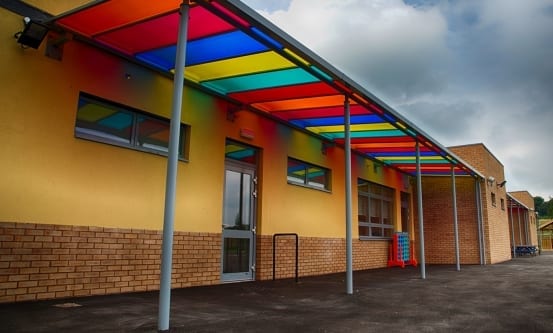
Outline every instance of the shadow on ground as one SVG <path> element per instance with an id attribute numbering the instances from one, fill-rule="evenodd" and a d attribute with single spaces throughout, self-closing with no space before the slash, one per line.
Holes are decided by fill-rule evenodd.
<path id="1" fill-rule="evenodd" d="M 412 267 L 370 270 L 354 272 L 354 295 L 346 295 L 345 274 L 303 278 L 297 284 L 292 280 L 267 281 L 181 289 L 172 291 L 171 332 L 453 332 L 553 332 L 553 251 L 534 257 L 523 257 L 501 264 L 482 266 L 462 266 L 458 273 L 453 266 L 430 266 L 426 267 L 427 279 L 420 280 L 420 269 Z M 158 292 L 139 293 L 0 305 L 0 332 L 157 332 Z"/>

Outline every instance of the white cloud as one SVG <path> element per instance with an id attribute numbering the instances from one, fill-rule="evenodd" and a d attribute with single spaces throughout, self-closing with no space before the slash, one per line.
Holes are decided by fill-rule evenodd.
<path id="1" fill-rule="evenodd" d="M 393 98 L 404 99 L 423 93 L 432 93 L 441 91 L 446 84 L 445 69 L 448 51 L 446 45 L 447 24 L 438 9 L 422 11 L 406 5 L 402 1 L 320 0 L 315 7 L 312 0 L 293 0 L 288 10 L 282 10 L 271 13 L 263 12 L 265 16 L 341 70 L 376 93 L 380 91 Z"/>
<path id="2" fill-rule="evenodd" d="M 512 1 L 498 0 L 470 1 L 421 0 L 291 0 L 284 5 L 263 11 L 263 15 L 387 103 L 445 146 L 482 142 L 504 163 L 509 189 L 530 191 L 547 199 L 553 193 L 553 176 L 551 178 L 553 131 L 553 0 Z"/>

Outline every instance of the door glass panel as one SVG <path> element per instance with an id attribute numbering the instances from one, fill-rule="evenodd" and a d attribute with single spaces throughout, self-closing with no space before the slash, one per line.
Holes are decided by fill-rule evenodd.
<path id="1" fill-rule="evenodd" d="M 225 206 L 224 208 L 223 227 L 226 229 L 241 230 L 250 230 L 251 204 L 251 175 L 229 170 L 226 171 L 224 201 Z"/>
<path id="2" fill-rule="evenodd" d="M 225 180 L 224 205 L 225 205 L 224 209 L 223 226 L 226 229 L 238 229 L 242 224 L 241 220 L 242 216 L 240 211 L 241 207 L 240 206 L 241 196 L 239 195 L 240 191 L 240 187 L 241 173 L 230 170 L 227 170 Z"/>
<path id="3" fill-rule="evenodd" d="M 247 174 L 242 174 L 241 185 L 241 217 L 242 215 L 240 229 L 243 230 L 250 230 L 250 224 L 251 202 L 251 175 Z"/>
<path id="4" fill-rule="evenodd" d="M 223 202 L 221 280 L 225 282 L 254 280 L 255 244 L 255 217 L 256 195 L 255 166 L 257 162 L 258 152 L 255 148 L 248 147 L 242 144 L 227 140 L 225 155 L 226 160 Z"/>
<path id="5" fill-rule="evenodd" d="M 250 268 L 249 269 L 250 247 L 250 239 L 246 238 L 224 238 L 224 252 L 223 269 L 223 273 L 229 273 L 248 272 Z"/>

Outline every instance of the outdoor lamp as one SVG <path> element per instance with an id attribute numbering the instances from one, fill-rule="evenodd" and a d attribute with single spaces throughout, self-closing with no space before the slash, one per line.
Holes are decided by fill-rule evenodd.
<path id="1" fill-rule="evenodd" d="M 20 44 L 24 47 L 30 47 L 36 49 L 40 46 L 41 42 L 43 41 L 49 30 L 47 26 L 32 20 L 27 17 L 24 18 L 25 26 L 24 31 L 17 32 L 14 36 Z"/>

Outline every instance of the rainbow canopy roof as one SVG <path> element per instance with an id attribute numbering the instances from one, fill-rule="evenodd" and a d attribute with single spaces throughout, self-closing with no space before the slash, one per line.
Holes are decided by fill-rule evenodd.
<path id="1" fill-rule="evenodd" d="M 186 81 L 241 106 L 261 112 L 339 144 L 344 143 L 344 99 L 348 97 L 351 113 L 351 146 L 354 151 L 410 174 L 416 173 L 416 142 L 420 142 L 421 171 L 423 175 L 449 174 L 453 165 L 456 174 L 478 175 L 472 168 L 373 95 L 254 11 L 237 0 L 199 0 L 192 3 L 189 14 L 185 76 Z M 146 1 L 126 0 L 95 1 L 95 2 L 54 18 L 53 23 L 97 45 L 167 74 L 174 72 L 181 0 Z"/>

